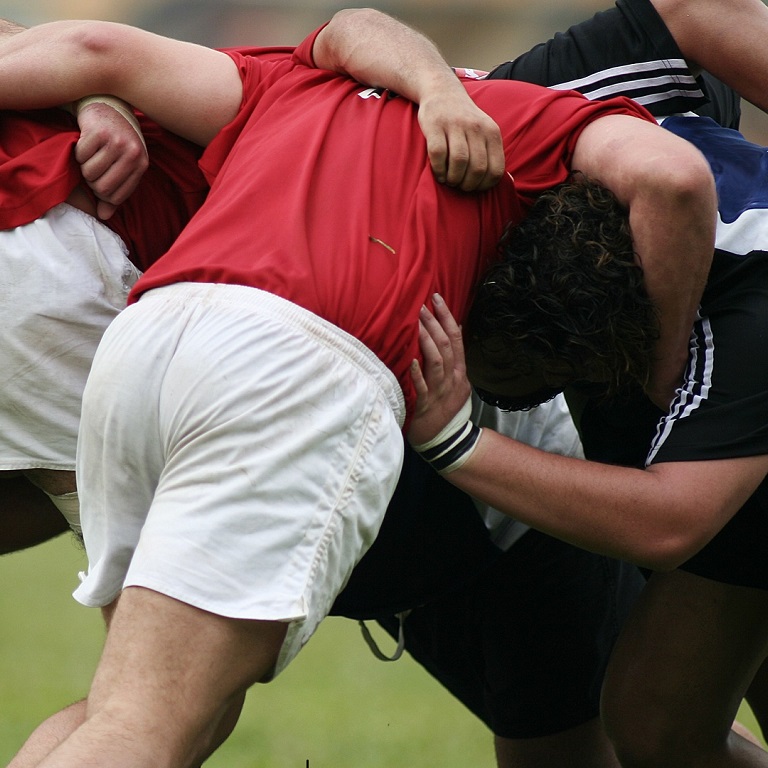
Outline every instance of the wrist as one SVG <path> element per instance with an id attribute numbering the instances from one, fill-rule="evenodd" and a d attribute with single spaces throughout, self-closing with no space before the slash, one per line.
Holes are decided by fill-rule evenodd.
<path id="1" fill-rule="evenodd" d="M 121 99 L 110 95 L 99 94 L 85 97 L 74 103 L 73 107 L 75 116 L 79 116 L 80 112 L 89 105 L 97 103 L 106 105 L 115 111 L 125 120 L 126 120 L 136 133 L 144 146 L 145 152 L 147 149 L 146 143 L 138 120 L 130 105 Z"/>
<path id="2" fill-rule="evenodd" d="M 471 397 L 469 397 L 463 407 L 435 437 L 424 443 L 412 446 L 414 450 L 432 466 L 439 474 L 443 475 L 453 472 L 463 466 L 475 450 L 483 430 L 470 420 L 471 410 Z"/>

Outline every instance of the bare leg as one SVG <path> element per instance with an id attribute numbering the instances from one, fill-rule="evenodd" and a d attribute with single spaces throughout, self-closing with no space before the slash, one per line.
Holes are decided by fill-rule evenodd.
<path id="1" fill-rule="evenodd" d="M 686 59 L 713 74 L 761 109 L 768 112 L 768 53 L 764 44 L 768 36 L 768 8 L 759 0 L 651 0 L 672 34 Z"/>
<path id="2" fill-rule="evenodd" d="M 528 739 L 507 739 L 496 737 L 495 742 L 498 768 L 553 768 L 553 766 L 568 766 L 568 768 L 620 768 L 619 764 L 612 747 L 599 720 L 595 719 L 567 731 L 548 737 Z"/>
<path id="3" fill-rule="evenodd" d="M 119 599 L 89 696 L 86 721 L 40 765 L 61 768 L 96 764 L 130 768 L 170 766 L 181 768 L 197 765 L 218 745 L 220 728 L 230 728 L 232 707 L 238 705 L 249 685 L 268 676 L 276 661 L 287 627 L 283 623 L 235 620 L 213 615 L 144 588 L 127 588 Z"/>
<path id="4" fill-rule="evenodd" d="M 67 738 L 81 725 L 85 722 L 87 701 L 81 700 L 58 712 L 46 720 L 33 732 L 17 754 L 6 768 L 35 768 L 50 752 Z M 212 745 L 212 750 L 216 749 L 230 734 L 237 722 L 244 700 L 244 696 L 233 704 L 223 721 Z"/>
<path id="5" fill-rule="evenodd" d="M 36 729 L 8 765 L 7 768 L 34 768 L 56 747 L 77 729 L 84 722 L 86 709 L 86 700 L 81 700 L 58 712 L 49 718 Z"/>
<path id="6" fill-rule="evenodd" d="M 727 768 L 768 766 L 768 754 L 730 729 L 740 703 L 765 654 L 768 637 L 768 592 L 725 585 L 680 571 L 653 575 L 628 620 L 613 653 L 603 688 L 603 719 L 624 768 Z"/>

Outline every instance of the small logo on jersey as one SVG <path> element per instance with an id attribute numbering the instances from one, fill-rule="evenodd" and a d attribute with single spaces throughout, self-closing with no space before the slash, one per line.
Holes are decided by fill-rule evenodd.
<path id="1" fill-rule="evenodd" d="M 478 70 L 471 68 L 454 68 L 456 75 L 461 79 L 466 79 L 477 80 L 486 78 L 489 73 L 486 71 Z"/>
<path id="2" fill-rule="evenodd" d="M 369 88 L 357 94 L 361 99 L 368 99 L 372 98 L 381 99 L 384 93 L 385 89 L 377 88 Z"/>

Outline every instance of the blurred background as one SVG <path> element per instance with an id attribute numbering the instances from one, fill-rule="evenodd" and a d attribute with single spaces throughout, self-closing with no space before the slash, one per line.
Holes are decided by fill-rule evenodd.
<path id="1" fill-rule="evenodd" d="M 209 765 L 230 768 L 378 768 L 439 765 L 443 768 L 490 767 L 494 764 L 491 737 L 484 727 L 407 657 L 392 665 L 376 661 L 364 645 L 355 622 L 333 619 L 324 623 L 317 636 L 273 685 L 255 687 L 235 734 Z M 4 766 L 32 728 L 53 711 L 85 695 L 103 638 L 99 613 L 76 605 L 70 596 L 84 557 L 67 536 L 32 550 L 0 558 L 0 764 Z M 0 0 L 0 16 L 30 25 L 60 18 L 96 18 L 129 23 L 160 33 L 212 46 L 296 44 L 345 4 L 331 4 L 322 0 Z M 424 31 L 438 44 L 449 63 L 486 70 L 609 5 L 611 0 L 419 0 L 380 0 L 369 3 Z M 742 128 L 751 139 L 768 144 L 768 120 L 746 104 Z M 380 637 L 386 649 L 392 644 Z"/>
<path id="2" fill-rule="evenodd" d="M 295 44 L 346 4 L 319 0 L 0 0 L 0 15 L 28 25 L 58 18 L 94 18 L 126 22 L 160 33 L 211 46 Z M 399 18 L 424 32 L 436 42 L 452 65 L 487 69 L 513 57 L 556 32 L 610 5 L 610 0 L 488 0 L 380 0 L 369 4 Z M 768 118 L 746 104 L 742 130 L 752 140 L 768 144 Z"/>

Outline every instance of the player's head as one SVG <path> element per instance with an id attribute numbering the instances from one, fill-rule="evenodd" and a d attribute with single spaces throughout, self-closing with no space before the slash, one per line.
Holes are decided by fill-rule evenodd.
<path id="1" fill-rule="evenodd" d="M 626 382 L 646 383 L 659 327 L 655 309 L 644 289 L 642 271 L 635 257 L 627 213 L 607 189 L 577 173 L 569 181 L 540 196 L 525 221 L 506 232 L 500 243 L 502 259 L 484 277 L 470 312 L 465 336 L 470 377 L 482 396 L 504 408 L 517 410 L 531 407 L 554 396 L 573 380 L 605 381 L 614 392 Z"/>

